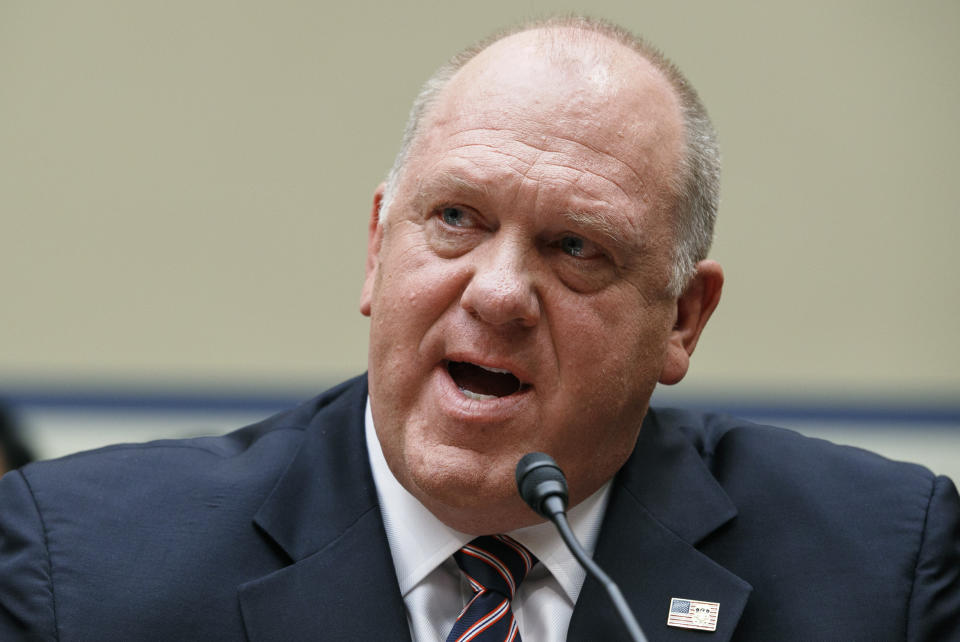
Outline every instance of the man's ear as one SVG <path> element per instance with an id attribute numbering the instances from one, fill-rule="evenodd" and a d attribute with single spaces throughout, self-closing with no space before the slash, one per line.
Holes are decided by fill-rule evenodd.
<path id="1" fill-rule="evenodd" d="M 371 313 L 373 292 L 379 263 L 379 255 L 382 239 L 381 210 L 385 188 L 385 184 L 381 183 L 375 191 L 368 230 L 368 243 L 364 282 L 361 294 L 360 310 L 363 315 L 369 317 Z"/>
<path id="2" fill-rule="evenodd" d="M 723 281 L 723 271 L 719 264 L 711 260 L 705 260 L 697 263 L 695 275 L 677 300 L 677 312 L 675 324 L 668 339 L 666 357 L 659 381 L 664 384 L 671 385 L 679 382 L 685 375 L 689 367 L 690 357 L 707 322 L 719 303 Z"/>

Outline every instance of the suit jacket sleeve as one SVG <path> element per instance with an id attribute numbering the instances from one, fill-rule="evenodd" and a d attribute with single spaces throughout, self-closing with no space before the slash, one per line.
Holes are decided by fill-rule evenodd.
<path id="1" fill-rule="evenodd" d="M 908 612 L 908 640 L 960 640 L 960 502 L 956 489 L 950 479 L 940 476 L 934 482 L 917 559 L 914 581 Z"/>
<path id="2" fill-rule="evenodd" d="M 52 640 L 56 638 L 55 611 L 51 565 L 44 532 L 44 525 L 27 481 L 19 471 L 12 471 L 0 478 L 0 640 Z"/>

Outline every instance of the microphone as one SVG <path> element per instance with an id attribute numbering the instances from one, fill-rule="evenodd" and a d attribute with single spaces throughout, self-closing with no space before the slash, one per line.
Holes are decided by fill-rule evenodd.
<path id="1" fill-rule="evenodd" d="M 563 473 L 551 456 L 540 452 L 534 452 L 524 455 L 518 462 L 515 473 L 518 490 L 521 497 L 535 512 L 553 522 L 567 547 L 582 566 L 603 586 L 619 614 L 633 642 L 648 642 L 630 608 L 616 584 L 593 560 L 586 552 L 576 538 L 566 518 L 566 509 L 568 498 L 567 482 Z"/>

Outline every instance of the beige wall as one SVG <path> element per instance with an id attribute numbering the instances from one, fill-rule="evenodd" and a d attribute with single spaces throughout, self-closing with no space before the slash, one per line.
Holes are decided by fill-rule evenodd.
<path id="1" fill-rule="evenodd" d="M 357 311 L 371 193 L 392 160 L 408 105 L 420 81 L 457 48 L 516 18 L 583 5 L 561 2 L 180 2 L 5 0 L 0 5 L 0 382 L 72 381 L 275 384 L 305 387 L 364 369 L 367 324 Z M 955 184 L 960 171 L 960 2 L 619 2 L 591 1 L 592 11 L 645 34 L 675 59 L 698 87 L 718 126 L 725 159 L 724 193 L 715 254 L 728 271 L 724 300 L 698 351 L 689 383 L 692 390 L 777 391 L 828 394 L 952 395 L 960 383 L 959 299 L 954 247 L 960 235 Z"/>

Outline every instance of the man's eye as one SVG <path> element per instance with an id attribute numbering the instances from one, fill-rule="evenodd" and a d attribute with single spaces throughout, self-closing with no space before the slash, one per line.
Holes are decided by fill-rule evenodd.
<path id="1" fill-rule="evenodd" d="M 600 247 L 588 240 L 578 236 L 569 235 L 561 237 L 557 243 L 558 247 L 563 253 L 573 257 L 585 259 L 593 259 L 602 256 L 603 252 Z"/>
<path id="2" fill-rule="evenodd" d="M 585 244 L 584 240 L 578 237 L 569 236 L 561 238 L 560 242 L 560 248 L 566 253 L 576 257 L 580 257 L 584 256 Z"/>
<path id="3" fill-rule="evenodd" d="M 453 227 L 461 227 L 467 225 L 469 222 L 469 216 L 465 211 L 457 207 L 443 207 L 440 212 L 440 217 L 444 223 Z"/>

